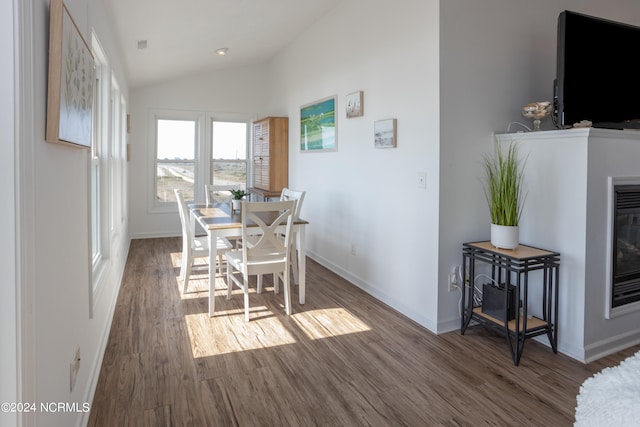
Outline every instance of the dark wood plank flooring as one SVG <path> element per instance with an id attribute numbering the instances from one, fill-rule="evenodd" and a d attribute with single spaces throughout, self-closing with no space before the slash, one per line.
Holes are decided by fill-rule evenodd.
<path id="1" fill-rule="evenodd" d="M 582 381 L 605 367 L 614 365 L 639 350 L 639 345 L 585 366 L 534 341 L 527 341 L 519 368 L 514 366 L 504 337 L 482 328 L 472 328 L 463 336 L 456 332 L 436 336 L 313 261 L 307 262 L 307 304 L 297 304 L 297 289 L 293 288 L 293 315 L 285 316 L 282 295 L 275 295 L 268 279 L 263 294 L 251 293 L 251 322 L 243 321 L 242 294 L 236 289 L 231 300 L 226 302 L 226 281 L 217 278 L 216 317 L 207 315 L 208 288 L 205 270 L 195 275 L 189 288 L 196 291 L 182 296 L 179 275 L 181 240 L 177 238 L 133 240 L 89 419 L 89 426 L 366 426 L 434 426 L 491 425 L 572 426 L 577 396 Z"/>

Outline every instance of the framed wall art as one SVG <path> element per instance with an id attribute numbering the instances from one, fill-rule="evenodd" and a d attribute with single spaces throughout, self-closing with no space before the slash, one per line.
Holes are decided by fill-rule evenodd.
<path id="1" fill-rule="evenodd" d="M 374 142 L 375 148 L 395 148 L 397 145 L 397 123 L 396 119 L 386 119 L 384 120 L 379 120 L 374 123 Z"/>
<path id="2" fill-rule="evenodd" d="M 302 106 L 300 110 L 300 151 L 305 152 L 332 151 L 337 151 L 337 134 L 336 109 L 336 96 L 333 96 Z"/>
<path id="3" fill-rule="evenodd" d="M 90 49 L 62 0 L 51 0 L 50 5 L 49 66 L 46 130 L 45 138 L 47 142 L 66 144 L 86 148 L 91 147 L 92 127 L 93 88 L 94 82 L 93 57 Z"/>
<path id="4" fill-rule="evenodd" d="M 346 117 L 349 118 L 359 117 L 363 116 L 363 91 L 351 93 L 346 96 Z"/>

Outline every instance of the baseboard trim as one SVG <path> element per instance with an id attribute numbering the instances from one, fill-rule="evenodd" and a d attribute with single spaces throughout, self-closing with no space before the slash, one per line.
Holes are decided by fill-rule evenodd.
<path id="1" fill-rule="evenodd" d="M 640 330 L 636 330 L 604 339 L 589 345 L 585 346 L 585 352 L 584 363 L 590 363 L 596 360 L 638 344 L 640 343 Z"/>
<path id="2" fill-rule="evenodd" d="M 140 239 L 162 238 L 177 237 L 181 237 L 181 232 L 175 232 L 169 231 L 167 232 L 151 232 L 131 233 L 129 236 L 131 240 Z"/>
<path id="3" fill-rule="evenodd" d="M 413 311 L 385 292 L 377 288 L 358 276 L 353 274 L 316 253 L 312 251 L 307 250 L 307 256 L 339 276 L 361 289 L 381 302 L 424 327 L 433 333 L 437 333 L 437 323 L 419 313 Z"/>
<path id="4" fill-rule="evenodd" d="M 107 317 L 100 341 L 99 348 L 91 370 L 89 386 L 85 396 L 84 402 L 92 403 L 95 393 L 109 337 L 115 311 L 120 288 L 123 280 L 131 242 L 129 238 L 119 259 L 122 260 L 118 273 L 115 275 L 117 282 L 116 288 L 113 292 L 112 298 L 110 302 Z M 79 425 L 84 426 L 88 424 L 90 413 L 90 412 L 83 412 Z"/>

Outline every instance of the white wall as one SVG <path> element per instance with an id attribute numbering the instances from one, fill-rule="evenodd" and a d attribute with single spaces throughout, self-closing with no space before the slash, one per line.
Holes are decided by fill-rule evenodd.
<path id="1" fill-rule="evenodd" d="M 566 9 L 633 24 L 640 25 L 640 4 L 626 0 L 617 0 L 612 2 L 571 0 L 530 2 L 525 0 L 489 0 L 478 2 L 473 0 L 441 1 L 440 38 L 441 135 L 440 144 L 440 210 L 439 281 L 441 287 L 438 297 L 439 312 L 438 317 L 441 324 L 451 325 L 450 320 L 458 317 L 458 293 L 447 293 L 444 288 L 451 265 L 461 264 L 461 244 L 466 241 L 488 239 L 490 221 L 479 178 L 482 174 L 480 161 L 482 153 L 490 153 L 493 149 L 493 132 L 505 132 L 510 121 L 525 121 L 520 114 L 520 107 L 532 101 L 553 100 L 552 82 L 555 77 L 557 20 L 558 14 Z M 551 126 L 547 120 L 542 126 L 550 130 Z"/>
<path id="2" fill-rule="evenodd" d="M 20 49 L 16 62 L 22 82 L 16 89 L 20 98 L 18 152 L 19 184 L 15 210 L 19 222 L 19 276 L 17 280 L 21 318 L 20 328 L 22 365 L 19 402 L 67 402 L 90 403 L 97 379 L 129 243 L 126 221 L 116 226 L 109 263 L 100 292 L 94 300 L 94 318 L 89 318 L 90 261 L 89 234 L 89 150 L 45 143 L 44 136 L 46 113 L 48 56 L 49 0 L 31 0 L 20 3 L 25 15 L 20 18 Z M 66 0 L 65 3 L 87 42 L 91 40 L 91 27 L 95 26 L 112 62 L 118 65 L 118 57 L 100 0 Z M 67 426 L 85 424 L 88 414 L 80 412 L 49 413 L 39 412 L 24 415 L 24 420 L 32 425 Z M 74 391 L 70 392 L 70 364 L 77 346 L 81 348 L 81 363 Z M 126 97 L 126 84 L 116 65 L 114 72 Z"/>
<path id="3" fill-rule="evenodd" d="M 489 239 L 490 219 L 480 180 L 482 173 L 481 159 L 483 154 L 493 152 L 493 131 L 505 131 L 510 121 L 525 121 L 519 114 L 521 106 L 533 101 L 551 100 L 555 67 L 555 30 L 558 6 L 549 7 L 548 2 L 538 2 L 534 5 L 522 0 L 513 1 L 493 0 L 479 2 L 468 1 L 441 2 L 440 40 L 441 44 L 440 68 L 441 80 L 441 150 L 440 163 L 441 167 L 439 273 L 441 287 L 438 296 L 440 310 L 439 317 L 442 324 L 454 325 L 453 320 L 459 318 L 459 292 L 446 292 L 447 276 L 453 266 L 462 263 L 461 249 L 464 242 Z"/>
<path id="4" fill-rule="evenodd" d="M 0 281 L 0 340 L 1 344 L 0 353 L 0 402 L 19 402 L 18 383 L 19 352 L 18 347 L 18 317 L 19 311 L 16 303 L 18 294 L 16 283 L 16 253 L 17 243 L 15 210 L 5 209 L 0 217 L 0 270 L 2 274 Z M 0 179 L 3 184 L 0 188 L 0 199 L 14 207 L 16 198 L 15 159 L 15 94 L 16 80 L 13 61 L 14 53 L 15 33 L 18 28 L 14 21 L 14 2 L 5 1 L 0 3 L 0 57 L 5 58 L 0 64 L 0 126 L 3 130 L 0 140 Z M 17 414 L 0 414 L 0 426 L 11 426 L 17 424 Z"/>
<path id="5" fill-rule="evenodd" d="M 131 160 L 129 164 L 129 181 L 130 197 L 129 202 L 130 230 L 132 238 L 142 238 L 180 235 L 180 222 L 176 204 L 171 211 L 153 209 L 154 180 L 154 136 L 149 129 L 153 110 L 174 110 L 198 112 L 210 117 L 225 120 L 254 120 L 267 113 L 264 109 L 268 87 L 264 65 L 241 69 L 237 69 L 187 77 L 181 80 L 155 85 L 136 88 L 131 91 Z"/>
<path id="6" fill-rule="evenodd" d="M 438 208 L 436 202 L 439 188 L 438 69 L 438 6 L 436 1 L 410 0 L 391 2 L 379 0 L 349 0 L 341 3 L 298 38 L 273 61 L 271 75 L 270 111 L 282 112 L 290 117 L 289 150 L 289 187 L 307 191 L 302 216 L 310 221 L 307 242 L 310 256 L 433 331 L 437 329 L 437 275 Z M 300 106 L 331 95 L 337 95 L 338 151 L 322 153 L 301 153 L 300 148 Z M 374 149 L 373 128 L 375 120 L 397 118 L 398 144 L 395 149 Z M 345 118 L 345 95 L 356 91 L 364 91 L 364 117 L 350 119 Z M 417 189 L 417 172 L 426 172 L 427 189 Z M 350 254 L 353 245 L 356 255 Z"/>
<path id="7" fill-rule="evenodd" d="M 587 140 L 589 129 L 498 135 L 500 141 L 507 145 L 513 142 L 517 144 L 522 158 L 526 158 L 524 186 L 527 196 L 520 224 L 520 240 L 530 245 L 560 253 L 558 344 L 558 351 L 584 362 L 585 296 L 587 232 L 588 165 L 589 157 Z M 542 278 L 539 272 L 531 275 L 529 282 L 530 293 L 539 294 L 542 288 Z M 529 299 L 529 311 L 541 318 L 542 297 Z M 550 345 L 545 335 L 539 340 L 546 345 Z"/>

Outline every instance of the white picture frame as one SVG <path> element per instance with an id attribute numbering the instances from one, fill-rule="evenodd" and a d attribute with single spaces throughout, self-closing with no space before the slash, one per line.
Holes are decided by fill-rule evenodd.
<path id="1" fill-rule="evenodd" d="M 363 94 L 362 90 L 357 92 L 354 92 L 347 95 L 345 100 L 346 118 L 348 119 L 363 116 Z"/>
<path id="2" fill-rule="evenodd" d="M 387 119 L 375 121 L 374 126 L 374 144 L 375 148 L 397 148 L 397 121 L 394 117 L 393 119 Z"/>

